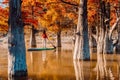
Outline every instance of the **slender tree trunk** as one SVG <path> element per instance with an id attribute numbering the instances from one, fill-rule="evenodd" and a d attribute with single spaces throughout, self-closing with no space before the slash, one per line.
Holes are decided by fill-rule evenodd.
<path id="1" fill-rule="evenodd" d="M 112 41 L 113 40 L 109 39 L 109 35 L 110 23 L 110 3 L 109 2 L 104 5 L 106 5 L 104 10 L 106 11 L 103 13 L 106 20 L 105 24 L 104 22 L 106 30 L 105 31 L 105 45 L 104 43 L 105 47 L 104 50 L 105 48 L 104 53 L 113 53 L 113 46 Z M 108 21 L 107 22 L 107 20 L 108 20 Z"/>
<path id="2" fill-rule="evenodd" d="M 9 30 L 8 45 L 9 43 L 8 47 L 9 49 L 8 58 L 8 76 L 27 76 L 27 72 L 26 59 L 26 51 L 24 37 L 24 30 L 23 23 L 21 17 L 21 2 L 22 4 L 21 0 L 10 0 L 9 3 L 10 8 L 9 9 L 10 13 L 9 18 Z"/>
<path id="3" fill-rule="evenodd" d="M 120 26 L 119 24 L 119 28 L 118 37 L 118 43 L 116 47 L 116 52 L 119 53 L 120 53 Z"/>
<path id="4" fill-rule="evenodd" d="M 78 21 L 77 29 L 76 38 L 74 52 L 73 59 L 78 59 L 89 60 L 90 59 L 89 48 L 89 44 L 88 33 L 87 18 L 87 0 L 80 0 L 79 14 Z"/>
<path id="5" fill-rule="evenodd" d="M 106 38 L 105 36 L 105 41 L 104 46 L 105 44 L 104 53 L 113 53 L 113 46 L 112 41 L 113 40 L 109 39 L 108 32 L 105 33 Z"/>
<path id="6" fill-rule="evenodd" d="M 29 47 L 37 47 L 36 43 L 36 39 L 35 35 L 36 33 L 34 27 L 35 26 L 32 26 L 31 37 L 30 44 L 32 45 Z"/>
<path id="7" fill-rule="evenodd" d="M 93 48 L 94 42 L 93 44 L 92 32 L 91 27 L 87 29 L 90 29 L 88 30 L 89 32 L 89 42 L 90 54 L 90 60 L 92 58 Z"/>
<path id="8" fill-rule="evenodd" d="M 118 43 L 116 47 L 116 53 L 120 53 L 120 23 L 119 21 L 117 30 L 118 34 Z M 118 15 L 120 15 L 120 0 L 119 1 L 119 6 L 117 7 L 119 7 L 118 11 L 119 11 Z"/>
<path id="9" fill-rule="evenodd" d="M 61 31 L 58 31 L 57 34 L 57 47 L 61 47 Z"/>

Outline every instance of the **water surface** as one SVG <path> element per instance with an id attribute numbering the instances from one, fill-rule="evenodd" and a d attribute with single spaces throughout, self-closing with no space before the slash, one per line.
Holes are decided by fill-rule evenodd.
<path id="1" fill-rule="evenodd" d="M 102 63 L 101 62 L 99 63 L 97 61 L 97 57 L 95 53 L 94 52 L 91 56 L 91 60 L 89 61 L 73 61 L 72 55 L 73 57 L 73 51 L 71 50 L 64 50 L 56 49 L 58 50 L 43 51 L 29 52 L 25 53 L 27 54 L 26 58 L 27 57 L 28 77 L 28 78 L 24 80 L 119 80 L 120 80 L 120 54 L 106 54 L 105 56 L 106 64 L 103 64 L 103 65 L 107 65 L 103 67 L 106 72 L 105 74 L 101 73 L 102 71 L 96 68 L 96 64 L 100 64 Z M 7 76 L 7 51 L 3 49 L 0 49 L 0 80 L 8 80 L 8 79 Z M 22 80 L 24 79 L 15 79 L 18 80 Z M 9 79 L 9 80 L 13 80 L 14 79 Z M 102 65 L 101 66 L 102 69 Z"/>

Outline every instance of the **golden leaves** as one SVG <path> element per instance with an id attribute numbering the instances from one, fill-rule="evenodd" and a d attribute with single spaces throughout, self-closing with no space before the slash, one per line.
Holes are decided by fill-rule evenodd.
<path id="1" fill-rule="evenodd" d="M 4 32 L 8 31 L 8 8 L 4 8 L 0 7 L 0 30 L 2 30 Z"/>

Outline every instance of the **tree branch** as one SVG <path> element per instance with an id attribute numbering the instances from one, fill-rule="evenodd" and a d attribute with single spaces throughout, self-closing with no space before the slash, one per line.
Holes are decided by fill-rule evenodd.
<path id="1" fill-rule="evenodd" d="M 120 20 L 120 18 L 116 18 L 118 19 L 116 21 L 110 29 L 109 36 L 110 39 L 113 32 L 118 24 Z"/>
<path id="2" fill-rule="evenodd" d="M 67 4 L 78 7 L 79 5 L 78 4 L 74 4 L 69 2 L 63 1 L 65 0 L 59 0 L 62 2 L 66 4 Z"/>
<path id="3" fill-rule="evenodd" d="M 97 41 L 97 35 L 93 34 L 90 35 Z"/>
<path id="4" fill-rule="evenodd" d="M 113 32 L 118 24 L 120 20 L 119 14 L 116 8 L 116 17 L 117 17 L 116 21 L 110 29 L 109 36 L 110 39 Z"/>

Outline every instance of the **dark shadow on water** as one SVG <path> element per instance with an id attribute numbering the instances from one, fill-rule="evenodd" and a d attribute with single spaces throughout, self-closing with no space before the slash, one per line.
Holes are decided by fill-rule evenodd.
<path id="1" fill-rule="evenodd" d="M 31 80 L 27 78 L 29 77 L 8 77 L 8 80 Z"/>

